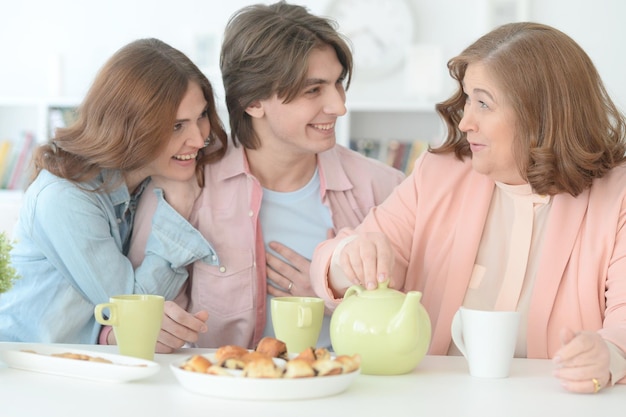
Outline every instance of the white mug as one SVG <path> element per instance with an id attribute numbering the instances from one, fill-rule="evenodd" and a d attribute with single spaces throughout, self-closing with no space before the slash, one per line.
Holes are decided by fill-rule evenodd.
<path id="1" fill-rule="evenodd" d="M 477 377 L 494 378 L 503 378 L 509 376 L 510 368 L 514 353 L 517 340 L 520 317 L 520 313 L 512 311 L 492 311 L 476 310 L 460 307 L 453 318 L 451 330 L 453 340 L 460 352 L 464 355 L 468 362 L 470 375 Z"/>

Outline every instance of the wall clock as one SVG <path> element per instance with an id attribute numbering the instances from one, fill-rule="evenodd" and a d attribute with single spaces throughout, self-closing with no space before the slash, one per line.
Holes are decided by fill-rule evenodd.
<path id="1" fill-rule="evenodd" d="M 415 43 L 417 28 L 417 20 L 411 0 L 331 0 L 326 13 L 338 23 L 340 32 L 350 39 L 353 48 L 355 77 L 371 79 L 381 78 L 395 72 L 403 66 L 409 46 Z"/>

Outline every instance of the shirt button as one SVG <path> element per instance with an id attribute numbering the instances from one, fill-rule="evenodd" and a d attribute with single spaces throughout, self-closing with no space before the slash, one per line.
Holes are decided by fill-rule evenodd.
<path id="1" fill-rule="evenodd" d="M 222 266 L 220 266 L 219 269 L 220 272 L 224 273 L 226 271 L 226 267 Z"/>
<path id="2" fill-rule="evenodd" d="M 116 220 L 118 224 L 121 224 L 122 223 L 122 219 L 121 218 L 117 218 Z"/>
<path id="3" fill-rule="evenodd" d="M 248 217 L 252 217 L 254 214 L 252 210 L 250 210 L 248 214 L 250 216 Z"/>
<path id="4" fill-rule="evenodd" d="M 217 256 L 216 255 L 212 255 L 212 258 L 211 256 L 212 261 L 215 261 L 213 262 L 217 261 Z"/>

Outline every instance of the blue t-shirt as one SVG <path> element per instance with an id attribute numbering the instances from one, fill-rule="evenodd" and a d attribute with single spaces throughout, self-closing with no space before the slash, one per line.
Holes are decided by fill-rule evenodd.
<path id="1" fill-rule="evenodd" d="M 288 247 L 310 260 L 317 245 L 327 238 L 328 229 L 333 227 L 332 220 L 329 208 L 323 204 L 321 199 L 319 175 L 317 169 L 307 185 L 300 189 L 292 192 L 279 192 L 263 189 L 263 196 L 260 214 L 260 221 L 266 250 L 279 257 L 281 257 L 269 248 L 269 242 L 276 241 Z M 325 316 L 317 346 L 331 348 L 329 329 L 330 316 Z M 263 336 L 274 336 L 274 332 L 272 327 L 270 303 L 272 296 L 268 294 L 267 299 L 267 320 Z M 268 279 L 268 285 L 278 286 Z"/>

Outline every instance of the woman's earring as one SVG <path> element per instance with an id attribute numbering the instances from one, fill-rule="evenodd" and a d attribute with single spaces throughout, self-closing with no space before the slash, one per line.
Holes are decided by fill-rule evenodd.
<path id="1" fill-rule="evenodd" d="M 207 137 L 204 142 L 204 143 L 205 148 L 207 146 L 211 143 L 211 137 Z"/>

